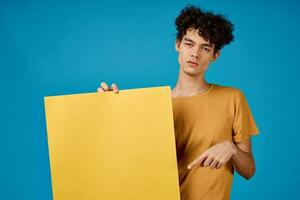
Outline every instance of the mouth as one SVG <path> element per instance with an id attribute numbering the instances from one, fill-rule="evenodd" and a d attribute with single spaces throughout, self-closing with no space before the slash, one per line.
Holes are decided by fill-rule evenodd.
<path id="1" fill-rule="evenodd" d="M 194 66 L 198 66 L 198 63 L 190 61 L 187 62 L 190 64 L 190 65 L 196 67 Z"/>

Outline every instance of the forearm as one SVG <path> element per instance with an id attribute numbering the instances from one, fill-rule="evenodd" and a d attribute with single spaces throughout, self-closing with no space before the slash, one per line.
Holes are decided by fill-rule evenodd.
<path id="1" fill-rule="evenodd" d="M 242 176 L 247 179 L 249 179 L 254 175 L 255 171 L 255 162 L 253 157 L 251 153 L 245 152 L 240 149 L 237 146 L 236 148 L 236 154 L 232 156 L 233 165 L 235 170 Z"/>

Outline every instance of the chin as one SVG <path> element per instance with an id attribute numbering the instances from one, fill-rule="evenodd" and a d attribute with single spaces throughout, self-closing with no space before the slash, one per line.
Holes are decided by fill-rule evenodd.
<path id="1" fill-rule="evenodd" d="M 201 73 L 201 72 L 189 70 L 184 70 L 184 73 L 190 76 L 197 76 L 203 73 Z"/>
<path id="2" fill-rule="evenodd" d="M 202 74 L 203 72 L 204 71 L 199 71 L 199 69 L 198 69 L 187 67 L 188 68 L 184 68 L 183 71 L 185 74 L 192 76 L 197 76 Z"/>

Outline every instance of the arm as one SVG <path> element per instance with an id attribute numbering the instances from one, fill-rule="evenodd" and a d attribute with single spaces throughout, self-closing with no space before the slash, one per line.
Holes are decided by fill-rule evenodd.
<path id="1" fill-rule="evenodd" d="M 232 159 L 235 170 L 242 176 L 247 179 L 250 179 L 255 173 L 255 163 L 254 158 L 252 153 L 251 142 L 251 138 L 248 139 L 244 141 L 235 144 L 237 148 L 236 154 L 232 156 Z"/>

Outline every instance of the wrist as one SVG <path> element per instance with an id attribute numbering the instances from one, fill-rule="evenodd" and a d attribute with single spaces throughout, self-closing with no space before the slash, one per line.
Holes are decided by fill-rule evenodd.
<path id="1" fill-rule="evenodd" d="M 233 141 L 232 143 L 232 156 L 236 156 L 238 152 L 238 150 L 235 144 L 234 143 Z"/>

